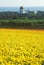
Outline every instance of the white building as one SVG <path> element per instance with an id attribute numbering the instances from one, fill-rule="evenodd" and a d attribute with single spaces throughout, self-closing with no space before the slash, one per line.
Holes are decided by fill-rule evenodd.
<path id="1" fill-rule="evenodd" d="M 35 14 L 37 14 L 37 11 L 34 11 Z"/>

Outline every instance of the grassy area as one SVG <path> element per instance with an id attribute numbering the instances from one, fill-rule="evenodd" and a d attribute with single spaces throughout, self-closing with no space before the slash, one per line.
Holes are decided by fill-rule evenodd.
<path id="1" fill-rule="evenodd" d="M 3 20 L 5 19 L 0 19 L 0 22 L 15 22 L 19 23 L 20 21 L 20 23 L 25 22 L 25 23 L 29 22 L 33 23 L 33 22 L 37 23 L 35 22 L 44 22 L 44 19 L 31 19 L 33 20 L 29 19 L 7 19 Z"/>
<path id="2" fill-rule="evenodd" d="M 5 19 L 0 19 L 0 27 L 4 27 L 7 28 L 5 27 L 10 28 L 34 28 L 41 29 L 39 28 L 44 29 L 44 19 L 7 19 L 3 20 Z"/>

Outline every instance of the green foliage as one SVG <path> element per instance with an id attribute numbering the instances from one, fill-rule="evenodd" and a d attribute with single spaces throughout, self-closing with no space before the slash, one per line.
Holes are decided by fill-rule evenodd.
<path id="1" fill-rule="evenodd" d="M 44 65 L 44 61 L 42 61 L 41 65 Z"/>

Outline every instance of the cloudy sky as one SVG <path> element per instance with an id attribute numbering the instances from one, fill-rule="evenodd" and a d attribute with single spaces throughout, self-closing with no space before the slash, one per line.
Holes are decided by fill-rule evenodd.
<path id="1" fill-rule="evenodd" d="M 12 6 L 13 8 L 13 6 L 17 7 L 24 6 L 44 6 L 44 0 L 0 0 L 0 7 L 5 7 Z"/>

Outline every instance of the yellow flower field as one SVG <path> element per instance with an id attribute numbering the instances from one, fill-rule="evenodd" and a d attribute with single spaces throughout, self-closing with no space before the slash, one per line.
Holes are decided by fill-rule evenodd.
<path id="1" fill-rule="evenodd" d="M 23 30 L 19 29 L 0 29 L 0 65 L 44 65 L 44 30 L 28 30 L 24 29 L 26 30 L 22 29 Z"/>

